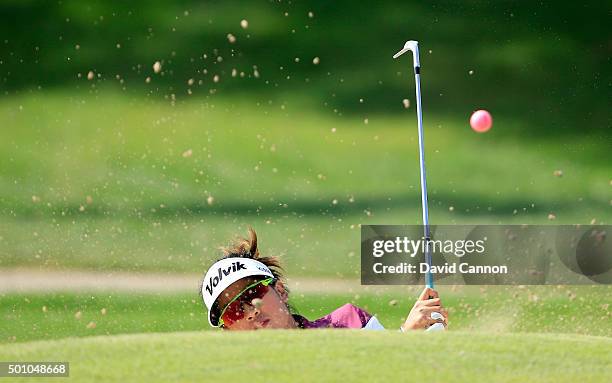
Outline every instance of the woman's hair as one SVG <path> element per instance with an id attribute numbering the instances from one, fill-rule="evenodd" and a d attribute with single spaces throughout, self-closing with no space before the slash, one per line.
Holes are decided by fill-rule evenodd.
<path id="1" fill-rule="evenodd" d="M 253 228 L 249 227 L 248 231 L 249 235 L 249 238 L 243 238 L 235 240 L 230 246 L 221 248 L 223 255 L 221 258 L 217 259 L 217 261 L 227 258 L 236 257 L 248 258 L 256 260 L 267 266 L 271 271 L 276 280 L 280 280 L 284 282 L 283 270 L 277 257 L 271 256 L 262 257 L 257 246 L 257 234 Z"/>
<path id="2" fill-rule="evenodd" d="M 223 255 L 214 262 L 227 258 L 240 257 L 253 259 L 262 263 L 268 267 L 274 276 L 275 282 L 279 280 L 285 285 L 285 290 L 289 293 L 284 280 L 283 270 L 278 257 L 272 256 L 261 256 L 258 247 L 257 235 L 254 229 L 250 227 L 248 228 L 249 238 L 238 238 L 229 246 L 221 248 Z M 214 316 L 218 316 L 220 310 L 216 301 L 211 308 Z M 291 305 L 287 305 L 291 313 L 295 313 L 295 311 Z M 204 282 L 203 280 L 200 285 L 199 294 L 202 295 L 202 286 Z"/>

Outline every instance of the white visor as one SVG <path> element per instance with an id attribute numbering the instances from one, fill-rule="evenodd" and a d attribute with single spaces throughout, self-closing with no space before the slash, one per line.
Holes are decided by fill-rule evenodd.
<path id="1" fill-rule="evenodd" d="M 214 324 L 211 316 L 211 308 L 220 294 L 229 286 L 233 283 L 243 278 L 253 276 L 261 276 L 274 277 L 271 271 L 264 263 L 249 258 L 233 257 L 223 259 L 213 264 L 208 270 L 204 278 L 201 291 L 204 302 L 208 310 L 208 319 L 211 326 L 218 327 L 218 318 L 215 318 Z"/>

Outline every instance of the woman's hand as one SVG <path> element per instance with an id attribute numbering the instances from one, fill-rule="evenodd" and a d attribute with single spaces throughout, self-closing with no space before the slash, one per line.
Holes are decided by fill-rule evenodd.
<path id="1" fill-rule="evenodd" d="M 445 328 L 447 326 L 448 318 L 448 311 L 443 307 L 437 291 L 429 288 L 425 288 L 415 303 L 402 327 L 402 331 L 415 330 L 419 330 L 426 329 L 435 323 L 439 322 L 444 324 Z M 443 315 L 443 319 L 431 319 L 431 314 L 434 312 L 438 312 Z"/>

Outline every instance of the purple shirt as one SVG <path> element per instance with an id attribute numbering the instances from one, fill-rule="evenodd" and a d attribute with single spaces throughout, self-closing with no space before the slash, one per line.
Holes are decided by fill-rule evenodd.
<path id="1" fill-rule="evenodd" d="M 334 311 L 318 319 L 311 321 L 300 315 L 294 315 L 294 317 L 300 327 L 305 329 L 328 328 L 347 328 L 360 329 L 364 327 L 373 316 L 362 309 L 352 304 L 347 303 Z"/>

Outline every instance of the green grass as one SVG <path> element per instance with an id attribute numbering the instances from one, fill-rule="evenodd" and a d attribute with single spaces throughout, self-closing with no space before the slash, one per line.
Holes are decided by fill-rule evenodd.
<path id="1" fill-rule="evenodd" d="M 283 111 L 274 106 L 255 104 L 259 101 L 193 99 L 175 106 L 164 103 L 135 99 L 108 90 L 99 95 L 82 92 L 41 93 L 1 100 L 0 124 L 11 127 L 0 132 L 2 183 L 0 207 L 17 215 L 77 216 L 82 215 L 126 216 L 169 215 L 180 212 L 254 213 L 258 212 L 303 213 L 344 212 L 389 205 L 393 207 L 418 206 L 418 180 L 417 143 L 412 109 L 402 118 L 376 117 L 365 126 L 361 118 L 339 118 L 289 106 Z M 465 122 L 430 115 L 427 122 L 427 159 L 432 202 L 442 204 L 440 211 L 452 206 L 483 210 L 483 215 L 503 215 L 524 207 L 535 213 L 559 209 L 559 213 L 577 211 L 584 216 L 609 203 L 609 164 L 602 160 L 610 145 L 590 136 L 573 139 L 571 152 L 563 147 L 567 141 L 552 138 L 520 140 L 503 134 L 505 126 L 521 123 L 515 120 L 497 122 L 495 130 L 486 135 L 473 134 Z M 216 198 L 211 208 L 205 203 L 208 194 Z M 556 169 L 564 170 L 563 178 L 552 177 Z M 181 156 L 190 148 L 192 157 Z M 31 196 L 37 196 L 41 202 L 34 203 Z M 87 195 L 92 196 L 92 204 L 87 204 Z M 347 202 L 351 195 L 356 205 Z"/>
<path id="2" fill-rule="evenodd" d="M 251 382 L 268 382 L 272 380 L 297 382 L 316 381 L 400 381 L 404 380 L 458 382 L 601 382 L 608 381 L 611 364 L 609 355 L 612 350 L 612 341 L 608 338 L 551 334 L 507 334 L 451 332 L 441 334 L 345 331 L 337 330 L 313 331 L 266 331 L 228 334 L 219 332 L 134 335 L 88 338 L 6 345 L 0 347 L 0 358 L 4 360 L 53 360 L 70 361 L 70 378 L 79 381 L 139 381 L 156 382 L 179 381 L 212 381 L 247 380 Z"/>
<path id="3" fill-rule="evenodd" d="M 416 224 L 420 221 L 418 163 L 413 108 L 402 117 L 371 116 L 366 126 L 361 117 L 340 117 L 290 103 L 283 109 L 264 100 L 236 98 L 193 99 L 172 104 L 129 97 L 109 88 L 98 92 L 72 91 L 37 92 L 0 100 L 0 125 L 11 127 L 0 132 L 0 267 L 16 267 L 191 271 L 201 269 L 220 254 L 215 250 L 251 225 L 260 232 L 261 246 L 270 254 L 283 254 L 290 275 L 355 276 L 358 270 L 359 224 Z M 438 223 L 552 223 L 546 218 L 552 211 L 557 217 L 556 223 L 610 222 L 609 164 L 601 159 L 609 152 L 607 143 L 592 136 L 576 137 L 569 146 L 566 138 L 518 139 L 503 132 L 522 121 L 498 119 L 493 130 L 485 136 L 473 133 L 463 121 L 430 114 L 425 121 L 431 222 Z M 563 177 L 552 176 L 556 169 L 563 170 Z M 190 158 L 182 154 L 192 149 Z"/>
<path id="4" fill-rule="evenodd" d="M 0 330 L 0 343 L 4 343 L 126 333 L 192 331 L 209 329 L 202 304 L 195 294 L 137 294 L 115 293 L 77 294 L 73 293 L 55 294 L 12 294 L 0 296 L 0 318 L 3 324 Z M 494 332 L 571 333 L 612 337 L 611 310 L 604 304 L 610 301 L 611 290 L 608 286 L 554 287 L 491 287 L 487 288 L 461 287 L 454 289 L 444 286 L 439 289 L 450 314 L 450 328 L 454 331 Z M 309 294 L 293 293 L 291 300 L 298 312 L 310 319 L 318 318 L 348 302 L 355 304 L 376 315 L 387 329 L 399 328 L 413 304 L 418 293 L 416 287 L 381 293 Z M 95 328 L 90 328 L 93 321 Z"/>
<path id="5" fill-rule="evenodd" d="M 547 4 L 524 2 L 513 4 L 511 9 L 496 2 L 466 4 L 459 2 L 378 1 L 375 6 L 344 0 L 333 1 L 315 0 L 299 3 L 238 1 L 202 3 L 194 0 L 170 0 L 131 4 L 70 0 L 52 5 L 12 0 L 0 3 L 0 13 L 7 16 L 0 26 L 4 54 L 0 63 L 2 94 L 10 97 L 40 87 L 47 89 L 54 87 L 87 88 L 94 84 L 113 84 L 139 96 L 188 98 L 188 89 L 198 96 L 206 97 L 213 88 L 217 94 L 272 99 L 277 110 L 281 103 L 291 105 L 297 94 L 318 108 L 362 118 L 378 113 L 399 115 L 402 111 L 401 99 L 413 96 L 409 57 L 394 61 L 391 57 L 407 39 L 418 38 L 420 42 L 424 99 L 427 120 L 435 113 L 460 114 L 463 121 L 474 108 L 484 107 L 493 111 L 495 117 L 518 118 L 523 122 L 510 128 L 516 136 L 567 136 L 568 140 L 588 134 L 604 136 L 609 127 L 608 96 L 607 7 L 601 2 L 586 3 L 577 13 L 571 3 L 558 2 Z M 163 73 L 154 74 L 151 66 L 159 59 L 163 64 Z M 88 81 L 85 76 L 90 69 L 96 73 L 96 80 Z M 232 68 L 245 73 L 245 78 L 231 76 Z M 245 31 L 238 25 L 243 18 L 250 22 Z M 237 37 L 235 45 L 228 42 L 228 32 Z M 257 66 L 261 76 L 254 79 L 252 66 Z M 320 65 L 312 65 L 313 57 L 321 57 Z M 215 73 L 222 77 L 219 83 L 211 81 Z M 361 20 L 357 23 L 343 23 L 339 20 Z M 151 83 L 144 83 L 147 76 L 153 77 Z M 191 77 L 196 84 L 187 84 Z"/>

